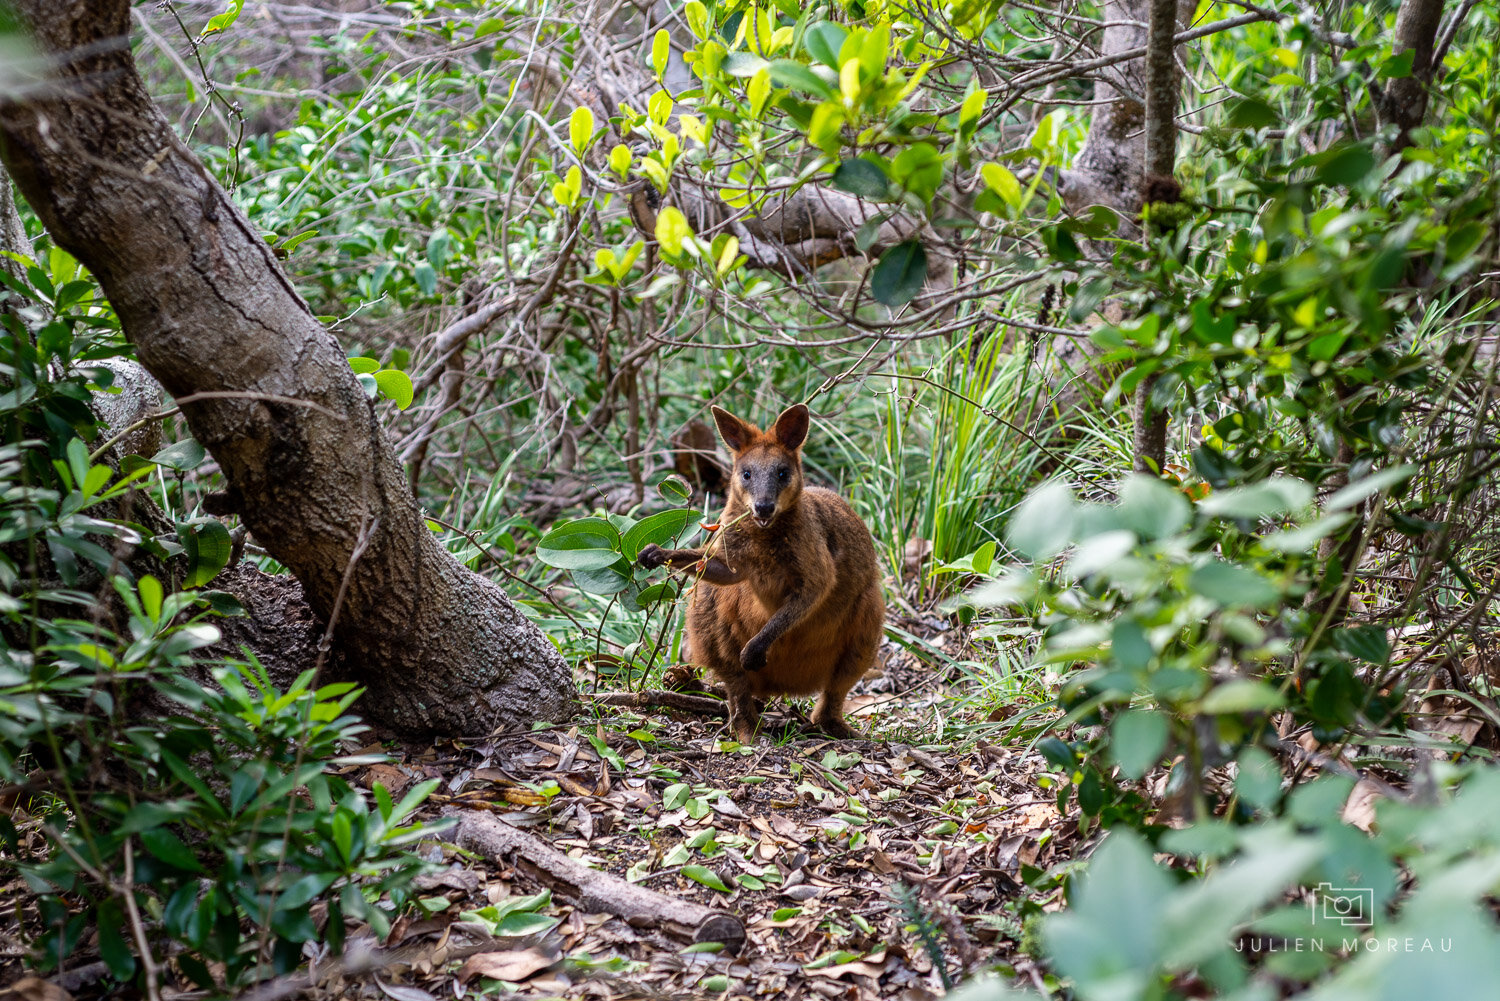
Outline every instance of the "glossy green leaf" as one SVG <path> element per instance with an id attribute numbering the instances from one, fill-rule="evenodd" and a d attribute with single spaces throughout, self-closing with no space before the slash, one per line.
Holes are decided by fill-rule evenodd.
<path id="1" fill-rule="evenodd" d="M 602 569 L 620 561 L 622 540 L 617 528 L 604 519 L 590 517 L 563 522 L 544 535 L 537 545 L 536 554 L 538 559 L 550 566 L 571 570 L 589 570 Z"/>
<path id="2" fill-rule="evenodd" d="M 909 240 L 886 250 L 871 274 L 870 285 L 873 296 L 878 302 L 893 308 L 905 305 L 921 292 L 927 277 L 928 264 L 926 252 L 919 241 Z"/>

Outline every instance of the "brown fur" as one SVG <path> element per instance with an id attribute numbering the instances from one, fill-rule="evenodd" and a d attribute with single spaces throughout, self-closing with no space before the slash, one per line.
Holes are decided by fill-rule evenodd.
<path id="1" fill-rule="evenodd" d="M 844 696 L 873 663 L 884 628 L 884 604 L 874 546 L 867 527 L 844 500 L 831 490 L 803 485 L 800 449 L 810 424 L 807 408 L 800 404 L 785 411 L 767 433 L 715 407 L 715 421 L 735 460 L 719 531 L 704 550 L 666 550 L 650 545 L 638 555 L 643 566 L 670 566 L 699 573 L 702 583 L 692 596 L 687 623 L 689 655 L 696 664 L 712 671 L 725 685 L 732 729 L 740 742 L 753 742 L 759 716 L 755 700 L 774 695 L 820 695 L 811 723 L 834 737 L 854 736 L 843 717 Z"/>

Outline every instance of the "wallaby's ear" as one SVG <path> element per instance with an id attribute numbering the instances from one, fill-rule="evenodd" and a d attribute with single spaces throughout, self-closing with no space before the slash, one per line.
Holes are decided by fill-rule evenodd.
<path id="1" fill-rule="evenodd" d="M 772 434 L 773 438 L 784 447 L 794 451 L 802 445 L 806 438 L 810 423 L 810 415 L 807 406 L 799 403 L 785 410 L 777 419 Z"/>
<path id="2" fill-rule="evenodd" d="M 711 410 L 720 434 L 725 443 L 732 452 L 738 453 L 748 446 L 758 433 L 757 429 L 717 406 L 713 406 Z"/>

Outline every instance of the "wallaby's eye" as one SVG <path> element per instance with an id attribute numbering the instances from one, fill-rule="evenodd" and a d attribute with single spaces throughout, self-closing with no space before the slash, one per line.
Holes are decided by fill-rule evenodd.
<path id="1" fill-rule="evenodd" d="M 751 478 L 751 472 L 747 469 L 742 471 L 742 478 L 745 482 L 749 482 Z"/>
<path id="2" fill-rule="evenodd" d="M 789 468 L 784 466 L 778 468 L 778 479 L 782 482 L 787 482 L 789 475 Z"/>

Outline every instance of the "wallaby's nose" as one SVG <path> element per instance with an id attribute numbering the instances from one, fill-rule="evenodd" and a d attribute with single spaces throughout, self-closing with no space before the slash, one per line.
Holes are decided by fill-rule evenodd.
<path id="1" fill-rule="evenodd" d="M 763 521 L 768 521 L 775 512 L 775 501 L 770 502 L 756 502 L 754 506 L 754 512 L 757 519 Z"/>

